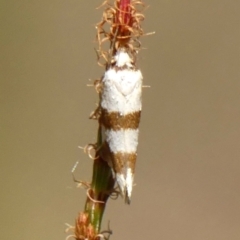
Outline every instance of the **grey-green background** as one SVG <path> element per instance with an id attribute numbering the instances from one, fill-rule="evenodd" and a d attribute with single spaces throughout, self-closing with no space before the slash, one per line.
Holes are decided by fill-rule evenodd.
<path id="1" fill-rule="evenodd" d="M 165 0 L 145 1 L 150 7 L 146 12 L 146 20 L 143 26 L 146 32 L 156 31 L 155 35 L 143 38 L 143 45 L 145 49 L 140 52 L 138 66 L 142 69 L 145 85 L 152 85 L 143 91 L 143 108 L 136 175 L 136 185 L 133 192 L 132 204 L 127 207 L 122 199 L 109 202 L 103 224 L 105 230 L 109 219 L 114 234 L 112 239 L 217 240 L 240 240 L 240 234 L 240 105 L 240 44 L 240 2 L 236 0 L 187 0 L 177 1 Z M 1 149 L 0 164 L 0 186 L 1 190 L 0 205 L 0 239 L 49 240 L 65 239 L 65 223 L 73 224 L 78 212 L 83 209 L 85 198 L 84 190 L 76 189 L 69 172 L 76 161 L 80 161 L 75 174 L 78 179 L 91 180 L 92 162 L 78 147 L 96 140 L 97 122 L 88 120 L 89 113 L 94 109 L 98 98 L 93 88 L 86 87 L 89 78 L 94 79 L 101 77 L 103 69 L 97 66 L 94 48 L 95 33 L 94 24 L 100 20 L 102 10 L 94 9 L 101 4 L 101 0 L 41 0 L 0 0 L 0 7 L 0 122 Z"/>

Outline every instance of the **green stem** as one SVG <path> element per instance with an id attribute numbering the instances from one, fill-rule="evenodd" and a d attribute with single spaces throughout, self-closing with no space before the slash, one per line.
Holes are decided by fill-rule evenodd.
<path id="1" fill-rule="evenodd" d="M 86 202 L 85 208 L 85 212 L 87 212 L 89 217 L 89 223 L 91 223 L 97 233 L 99 233 L 101 228 L 101 223 L 106 204 L 109 197 L 114 187 L 115 182 L 112 175 L 112 171 L 107 162 L 99 156 L 99 152 L 98 150 L 96 154 L 97 158 L 94 160 L 93 169 L 93 174 L 91 188 L 88 193 L 88 196 Z M 102 142 L 101 135 L 101 129 L 99 126 L 98 137 L 98 147 L 101 146 Z"/>

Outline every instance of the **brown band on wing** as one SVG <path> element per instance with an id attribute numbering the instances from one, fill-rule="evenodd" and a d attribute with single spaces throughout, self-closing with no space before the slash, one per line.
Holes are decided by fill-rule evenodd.
<path id="1" fill-rule="evenodd" d="M 116 72 L 125 70 L 136 71 L 138 70 L 136 69 L 135 66 L 130 67 L 126 65 L 120 67 L 115 65 L 114 68 Z"/>
<path id="2" fill-rule="evenodd" d="M 99 120 L 100 124 L 101 124 L 107 129 L 115 130 L 115 131 L 123 129 L 137 129 L 139 125 L 140 119 L 141 111 L 138 111 L 134 112 L 124 115 L 122 115 L 118 112 L 110 112 L 110 113 L 105 109 L 101 109 L 101 114 Z"/>
<path id="3" fill-rule="evenodd" d="M 119 152 L 117 153 L 112 153 L 113 161 L 113 166 L 114 170 L 116 173 L 120 173 L 125 174 L 126 172 L 125 173 L 126 168 L 131 168 L 133 175 L 135 170 L 135 165 L 137 157 L 137 154 L 135 153 L 127 153 Z"/>

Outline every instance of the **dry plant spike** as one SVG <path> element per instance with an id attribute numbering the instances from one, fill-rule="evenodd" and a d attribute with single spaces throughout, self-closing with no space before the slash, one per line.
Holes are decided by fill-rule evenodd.
<path id="1" fill-rule="evenodd" d="M 111 4 L 110 1 L 104 1 L 101 6 L 106 6 L 106 9 L 104 11 L 102 21 L 96 25 L 97 33 L 97 38 L 99 45 L 99 56 L 104 58 L 105 61 L 107 58 L 106 64 L 108 64 L 111 59 L 117 51 L 118 48 L 125 48 L 130 50 L 131 54 L 135 54 L 138 49 L 140 49 L 141 45 L 138 38 L 144 35 L 141 25 L 141 23 L 144 19 L 144 15 L 142 13 L 145 7 L 142 1 L 138 1 L 134 0 L 133 1 L 127 0 L 116 0 L 114 4 Z M 104 47 L 104 42 L 110 42 L 109 47 Z"/>
<path id="2" fill-rule="evenodd" d="M 80 213 L 79 213 L 78 217 L 75 221 L 75 227 L 73 227 L 67 224 L 68 227 L 66 231 L 71 231 L 75 233 L 70 235 L 65 239 L 67 240 L 71 238 L 73 238 L 77 240 L 98 240 L 102 239 L 107 240 L 109 239 L 112 232 L 110 229 L 103 231 L 102 232 L 97 234 L 93 227 L 93 226 L 90 222 L 89 217 L 87 213 L 82 212 Z"/>
<path id="3" fill-rule="evenodd" d="M 75 228 L 74 235 L 76 240 L 96 240 L 96 238 L 97 234 L 96 234 L 92 225 L 89 221 L 89 218 L 87 213 L 85 213 L 81 212 L 75 222 Z"/>

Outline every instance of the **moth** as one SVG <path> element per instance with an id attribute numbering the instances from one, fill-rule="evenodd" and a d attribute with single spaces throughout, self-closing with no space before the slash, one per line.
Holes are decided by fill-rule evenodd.
<path id="1" fill-rule="evenodd" d="M 139 125 L 142 106 L 141 96 L 142 94 L 142 75 L 140 70 L 136 68 L 133 60 L 126 50 L 123 48 L 119 48 L 114 56 L 109 68 L 106 71 L 102 79 L 102 90 L 100 96 L 100 116 L 99 121 L 102 131 L 103 144 L 101 153 L 104 159 L 106 159 L 113 171 L 122 196 L 124 197 L 126 203 L 130 203 L 130 200 L 132 192 L 136 161 L 137 157 L 137 150 L 139 130 Z"/>

